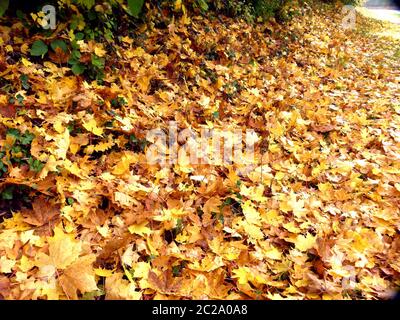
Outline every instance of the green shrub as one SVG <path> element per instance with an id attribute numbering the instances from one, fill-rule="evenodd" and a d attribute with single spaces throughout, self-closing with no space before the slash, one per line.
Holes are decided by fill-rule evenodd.
<path id="1" fill-rule="evenodd" d="M 342 2 L 346 5 L 360 6 L 361 5 L 365 3 L 367 1 L 365 0 L 342 0 Z"/>
<path id="2" fill-rule="evenodd" d="M 272 17 L 277 17 L 279 18 L 285 16 L 285 9 L 290 2 L 295 2 L 297 1 L 283 0 L 218 0 L 214 2 L 214 6 L 217 12 L 223 13 L 233 17 L 241 17 L 247 20 L 252 20 L 256 17 L 258 18 L 262 18 L 266 20 Z"/>
<path id="3" fill-rule="evenodd" d="M 283 7 L 283 2 L 285 1 L 279 0 L 255 0 L 254 3 L 255 14 L 260 17 L 267 19 L 276 15 L 279 10 Z"/>

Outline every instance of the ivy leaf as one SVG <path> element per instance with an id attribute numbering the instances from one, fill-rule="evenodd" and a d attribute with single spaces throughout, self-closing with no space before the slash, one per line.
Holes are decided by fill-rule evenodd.
<path id="1" fill-rule="evenodd" d="M 93 66 L 99 68 L 99 69 L 103 69 L 105 64 L 105 59 L 97 56 L 98 55 L 93 54 L 91 57 L 91 62 Z"/>
<path id="2" fill-rule="evenodd" d="M 128 7 L 131 14 L 133 16 L 137 18 L 141 12 L 143 4 L 144 4 L 144 0 L 128 0 Z"/>
<path id="3" fill-rule="evenodd" d="M 56 51 L 56 48 L 60 48 L 61 49 L 65 52 L 66 52 L 68 48 L 67 47 L 66 43 L 63 40 L 57 39 L 53 41 L 52 41 L 50 45 L 53 50 Z"/>
<path id="4" fill-rule="evenodd" d="M 24 74 L 23 73 L 20 77 L 22 87 L 26 90 L 27 90 L 31 87 L 30 86 L 28 83 L 28 76 Z"/>
<path id="5" fill-rule="evenodd" d="M 9 128 L 11 129 L 8 129 L 6 134 L 13 137 L 15 142 L 17 140 L 20 138 L 21 134 L 19 130 L 14 128 Z"/>
<path id="6" fill-rule="evenodd" d="M 35 172 L 39 172 L 43 169 L 44 165 L 44 164 L 37 159 L 30 158 L 29 157 L 28 162 L 30 169 L 31 170 Z"/>
<path id="7" fill-rule="evenodd" d="M 21 144 L 25 145 L 29 145 L 35 137 L 35 135 L 29 132 L 27 132 L 22 136 L 21 136 L 20 140 Z"/>
<path id="8" fill-rule="evenodd" d="M 33 56 L 41 56 L 43 57 L 48 51 L 48 47 L 42 40 L 38 40 L 34 42 L 31 48 L 30 54 Z"/>
<path id="9" fill-rule="evenodd" d="M 79 75 L 83 73 L 85 71 L 85 67 L 84 65 L 80 63 L 75 63 L 77 64 L 73 64 L 71 69 L 72 71 L 75 75 Z"/>
<path id="10" fill-rule="evenodd" d="M 10 186 L 6 188 L 2 191 L 1 196 L 1 198 L 4 200 L 11 200 L 13 199 L 13 195 L 14 187 L 12 186 Z"/>
<path id="11" fill-rule="evenodd" d="M 5 12 L 8 8 L 9 4 L 9 0 L 0 0 L 0 17 L 4 15 Z"/>
<path id="12" fill-rule="evenodd" d="M 206 1 L 204 0 L 198 0 L 197 2 L 199 6 L 203 11 L 207 11 L 208 9 L 208 5 Z"/>

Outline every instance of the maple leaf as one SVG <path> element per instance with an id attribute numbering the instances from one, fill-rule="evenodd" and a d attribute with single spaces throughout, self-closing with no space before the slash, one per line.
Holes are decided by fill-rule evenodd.
<path id="1" fill-rule="evenodd" d="M 129 166 L 137 161 L 137 157 L 133 154 L 129 153 L 124 153 L 112 172 L 114 174 L 118 175 L 122 175 L 129 171 Z"/>
<path id="2" fill-rule="evenodd" d="M 0 279 L 0 297 L 4 299 L 7 298 L 8 298 L 9 295 L 11 290 L 11 285 L 10 281 L 7 277 L 1 276 Z"/>
<path id="3" fill-rule="evenodd" d="M 234 269 L 232 272 L 233 274 L 232 278 L 233 278 L 237 279 L 238 283 L 242 285 L 244 285 L 246 284 L 253 279 L 252 273 L 248 267 L 239 267 L 238 269 Z"/>
<path id="4" fill-rule="evenodd" d="M 60 47 L 56 47 L 54 52 L 50 52 L 49 55 L 49 56 L 53 62 L 60 64 L 65 63 L 67 63 L 69 58 L 69 54 L 63 51 Z"/>
<path id="5" fill-rule="evenodd" d="M 96 119 L 95 119 L 92 117 L 88 117 L 88 119 L 83 121 L 83 127 L 90 132 L 98 136 L 100 136 L 102 135 L 104 131 L 103 128 L 99 127 L 98 126 Z"/>
<path id="6" fill-rule="evenodd" d="M 301 251 L 306 251 L 314 247 L 316 241 L 316 237 L 308 233 L 306 236 L 300 235 L 297 236 L 295 243 L 296 248 L 300 250 Z"/>
<path id="7" fill-rule="evenodd" d="M 249 200 L 242 204 L 243 215 L 244 214 L 246 219 L 248 223 L 252 224 L 257 225 L 259 226 L 261 221 L 261 217 L 259 213 L 254 207 L 251 201 Z"/>
<path id="8" fill-rule="evenodd" d="M 147 223 L 148 222 L 144 222 L 144 223 L 137 225 L 132 225 L 128 227 L 128 229 L 130 233 L 135 234 L 142 236 L 150 234 L 152 232 L 150 228 L 146 227 Z"/>
<path id="9" fill-rule="evenodd" d="M 218 212 L 220 211 L 220 207 L 222 203 L 221 199 L 217 197 L 211 197 L 211 198 L 207 200 L 203 207 L 204 213 L 208 214 L 212 214 L 212 212 Z"/>
<path id="10" fill-rule="evenodd" d="M 78 291 L 82 294 L 93 291 L 98 289 L 95 278 L 95 272 L 92 265 L 95 260 L 95 255 L 85 255 L 87 256 L 80 257 L 67 267 L 59 278 L 59 282 L 61 287 L 69 299 L 78 299 Z"/>
<path id="11" fill-rule="evenodd" d="M 0 258 L 0 272 L 5 273 L 11 273 L 12 271 L 12 269 L 16 263 L 16 261 L 8 258 L 4 256 L 3 256 L 1 257 Z"/>
<path id="12" fill-rule="evenodd" d="M 25 212 L 24 217 L 24 221 L 32 225 L 39 226 L 43 226 L 51 221 L 55 222 L 59 216 L 60 212 L 60 207 L 51 203 L 47 198 L 43 196 L 39 196 L 32 204 L 32 210 Z"/>
<path id="13" fill-rule="evenodd" d="M 58 269 L 64 269 L 70 265 L 76 260 L 77 260 L 82 250 L 81 243 L 74 239 L 73 235 L 64 233 L 63 229 L 58 225 L 54 230 L 54 236 L 47 239 L 49 246 L 48 245 L 49 255 L 42 254 L 37 258 L 39 265 L 43 266 L 46 265 L 51 265 Z"/>
<path id="14" fill-rule="evenodd" d="M 150 271 L 148 274 L 148 283 L 152 289 L 164 294 L 175 294 L 181 285 L 177 280 L 172 279 L 172 274 L 166 270 L 167 271 L 163 272 L 159 277 L 154 271 Z"/>
<path id="15" fill-rule="evenodd" d="M 105 282 L 106 300 L 119 300 L 123 299 L 128 300 L 139 300 L 142 296 L 142 292 L 135 290 L 137 289 L 134 283 L 130 282 L 127 280 L 123 279 L 124 273 L 118 272 L 111 276 L 106 278 Z"/>

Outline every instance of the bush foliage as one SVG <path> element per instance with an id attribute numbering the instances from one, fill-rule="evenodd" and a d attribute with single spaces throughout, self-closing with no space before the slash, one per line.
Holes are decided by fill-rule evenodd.
<path id="1" fill-rule="evenodd" d="M 137 18 L 143 13 L 143 9 L 148 5 L 166 8 L 170 8 L 172 11 L 176 8 L 184 5 L 186 9 L 190 9 L 199 10 L 205 12 L 212 10 L 218 13 L 222 13 L 230 16 L 241 17 L 251 20 L 252 18 L 259 17 L 267 19 L 271 17 L 280 17 L 287 10 L 289 6 L 301 6 L 303 1 L 289 0 L 105 0 L 45 0 L 32 0 L 28 1 L 22 0 L 0 0 L 0 16 L 7 12 L 8 6 L 14 11 L 18 10 L 31 12 L 38 9 L 45 4 L 53 4 L 61 8 L 66 8 L 74 6 L 87 11 L 95 9 L 97 11 L 103 11 L 103 8 L 108 8 L 112 10 L 118 8 L 122 8 L 130 15 Z M 350 5 L 361 5 L 366 0 L 320 0 L 324 2 L 332 3 L 339 2 Z"/>

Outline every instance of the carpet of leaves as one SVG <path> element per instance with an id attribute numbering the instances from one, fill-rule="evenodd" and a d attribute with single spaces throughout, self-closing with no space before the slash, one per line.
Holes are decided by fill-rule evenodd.
<path id="1" fill-rule="evenodd" d="M 104 83 L 85 81 L 56 59 L 32 59 L 26 49 L 34 39 L 25 38 L 22 24 L 0 27 L 3 40 L 0 46 L 0 143 L 3 168 L 0 184 L 4 194 L 0 204 L 0 297 L 11 299 L 383 299 L 400 284 L 400 41 L 386 36 L 378 36 L 376 32 L 400 27 L 371 21 L 358 16 L 356 30 L 342 31 L 340 11 L 308 11 L 284 25 L 271 23 L 251 25 L 224 17 L 210 19 L 200 16 L 182 17 L 164 28 L 142 27 L 134 38 L 124 37 L 113 49 L 96 42 L 79 42 L 82 55 L 93 53 L 107 58 Z M 253 129 L 256 156 L 249 172 L 242 173 L 240 164 L 225 165 L 192 164 L 177 144 L 178 163 L 165 168 L 147 163 L 145 153 L 151 141 L 146 141 L 146 131 L 156 128 L 168 128 L 169 121 L 175 121 L 180 129 Z"/>

